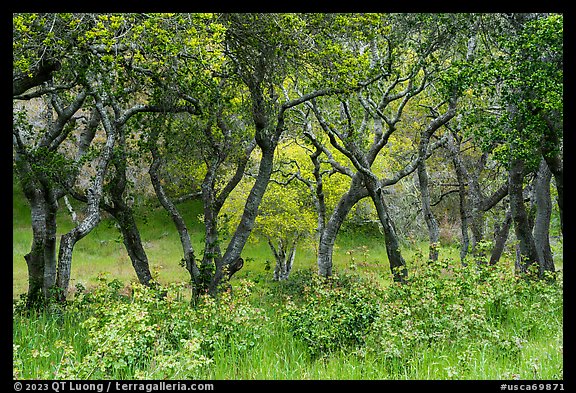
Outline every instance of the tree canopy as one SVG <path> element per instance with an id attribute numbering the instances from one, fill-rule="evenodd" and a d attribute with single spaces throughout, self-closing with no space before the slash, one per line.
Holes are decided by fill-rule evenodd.
<path id="1" fill-rule="evenodd" d="M 258 234 L 266 238 L 277 261 L 295 258 L 287 246 L 306 236 L 316 240 L 319 275 L 331 276 L 333 245 L 342 225 L 353 215 L 378 226 L 394 281 L 406 282 L 409 268 L 400 248 L 410 232 L 427 232 L 431 259 L 436 261 L 440 232 L 438 213 L 453 212 L 461 230 L 462 263 L 466 263 L 470 228 L 475 259 L 481 260 L 488 210 L 502 221 L 502 229 L 513 225 L 519 248 L 519 271 L 539 265 L 540 275 L 554 270 L 547 243 L 551 212 L 550 185 L 553 180 L 561 224 L 563 207 L 563 14 L 550 13 L 526 14 L 326 13 L 13 13 L 13 165 L 32 212 L 33 245 L 28 256 L 30 303 L 53 296 L 65 298 L 68 289 L 74 245 L 97 227 L 105 210 L 117 223 L 140 283 L 154 285 L 134 215 L 133 202 L 156 198 L 174 221 L 183 247 L 183 260 L 196 294 L 214 293 L 243 266 L 242 252 L 249 238 Z M 193 245 L 178 204 L 184 198 L 199 198 L 203 205 L 204 245 Z M 56 216 L 60 200 L 69 196 L 84 205 L 84 215 L 74 228 L 63 235 L 56 251 Z M 436 207 L 446 195 L 452 195 L 453 208 Z M 414 210 L 427 227 L 418 226 L 407 218 Z M 408 196 L 412 179 L 418 197 Z M 495 236 L 506 242 L 508 229 Z"/>

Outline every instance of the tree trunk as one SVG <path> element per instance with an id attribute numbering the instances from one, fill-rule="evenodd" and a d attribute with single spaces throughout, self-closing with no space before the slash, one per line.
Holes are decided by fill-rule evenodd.
<path id="1" fill-rule="evenodd" d="M 273 281 L 282 281 L 288 279 L 290 273 L 292 268 L 296 253 L 296 247 L 297 241 L 296 239 L 291 242 L 285 239 L 284 240 L 280 239 L 278 242 L 278 247 L 275 247 L 271 239 L 268 239 L 268 243 L 275 257 L 276 265 L 273 274 Z"/>
<path id="2" fill-rule="evenodd" d="M 389 261 L 390 268 L 394 282 L 404 283 L 406 281 L 408 274 L 405 261 L 401 254 L 398 238 L 392 219 L 389 215 L 388 210 L 383 198 L 382 191 L 380 188 L 374 188 L 374 185 L 370 181 L 366 181 L 368 192 L 375 205 L 384 233 L 387 254 Z"/>
<path id="3" fill-rule="evenodd" d="M 56 216 L 58 205 L 54 190 L 49 188 L 51 183 L 45 181 L 43 182 L 35 175 L 29 163 L 22 156 L 18 150 L 16 156 L 16 166 L 18 170 L 23 193 L 28 201 L 31 209 L 32 242 L 31 249 L 24 257 L 27 264 L 29 284 L 27 298 L 27 309 L 35 308 L 50 298 L 52 290 L 56 282 Z"/>
<path id="4" fill-rule="evenodd" d="M 460 153 L 459 146 L 455 144 L 455 135 L 449 134 L 449 140 L 448 147 L 452 155 L 452 160 L 458 182 L 459 200 L 459 205 L 461 224 L 462 243 L 460 255 L 462 265 L 467 266 L 465 261 L 469 251 L 470 239 L 468 233 L 468 228 L 470 228 L 472 233 L 472 251 L 475 259 L 480 263 L 484 263 L 485 259 L 482 249 L 476 246 L 484 239 L 484 224 L 485 222 L 484 213 L 493 207 L 508 194 L 508 184 L 505 183 L 489 196 L 484 197 L 480 188 L 479 179 L 481 171 L 484 168 L 487 157 L 486 152 L 481 158 L 474 169 L 469 171 L 466 167 Z M 468 190 L 465 189 L 468 184 Z"/>
<path id="5" fill-rule="evenodd" d="M 166 194 L 161 184 L 158 173 L 161 162 L 158 153 L 158 149 L 155 143 L 155 137 L 153 137 L 152 144 L 150 148 L 153 157 L 153 161 L 149 169 L 149 175 L 157 197 L 164 208 L 169 214 L 178 232 L 183 251 L 183 262 L 184 266 L 189 273 L 193 289 L 193 300 L 199 295 L 200 287 L 200 271 L 196 263 L 195 253 L 185 221 L 178 210 L 175 205 Z"/>
<path id="6" fill-rule="evenodd" d="M 31 208 L 32 224 L 32 234 L 33 236 L 31 250 L 24 257 L 26 261 L 28 269 L 28 281 L 27 306 L 28 309 L 34 308 L 41 304 L 46 297 L 45 296 L 47 290 L 44 286 L 44 279 L 45 235 L 46 229 L 45 225 L 46 215 L 46 210 L 44 201 L 34 198 L 29 200 Z"/>
<path id="7" fill-rule="evenodd" d="M 476 263 L 485 263 L 484 247 L 477 247 L 484 239 L 484 225 L 485 221 L 484 216 L 484 210 L 482 209 L 483 197 L 479 182 L 479 178 L 482 170 L 484 168 L 487 156 L 487 153 L 483 153 L 476 167 L 469 171 L 467 171 L 468 177 L 468 185 L 469 187 L 468 194 L 470 202 L 470 221 L 469 221 L 472 237 L 472 253 Z"/>
<path id="8" fill-rule="evenodd" d="M 215 293 L 218 286 L 227 275 L 229 277 L 242 266 L 241 257 L 241 253 L 254 226 L 260 203 L 265 192 L 272 173 L 274 154 L 276 144 L 274 143 L 270 146 L 262 146 L 259 141 L 262 152 L 258 173 L 254 184 L 247 198 L 242 216 L 236 230 L 233 235 L 221 260 L 217 261 L 216 268 L 209 290 L 210 293 Z"/>
<path id="9" fill-rule="evenodd" d="M 515 230 L 516 237 L 519 241 L 518 250 L 517 267 L 520 273 L 526 273 L 531 265 L 538 265 L 539 259 L 531 229 L 527 212 L 524 204 L 523 195 L 524 163 L 522 159 L 514 158 L 511 163 L 509 171 L 509 191 L 511 212 Z"/>
<path id="10" fill-rule="evenodd" d="M 122 201 L 115 200 L 113 213 L 122 235 L 124 244 L 138 279 L 141 284 L 148 286 L 152 280 L 152 276 L 149 267 L 149 262 L 141 240 L 140 234 L 131 209 Z"/>
<path id="11" fill-rule="evenodd" d="M 429 261 L 438 261 L 439 239 L 439 225 L 432 211 L 431 207 L 429 187 L 429 179 L 426 164 L 425 157 L 428 145 L 429 137 L 423 133 L 420 141 L 418 153 L 421 160 L 418 166 L 417 172 L 421 197 L 422 213 L 428 229 L 429 237 Z"/>
<path id="12" fill-rule="evenodd" d="M 506 212 L 504 220 L 501 226 L 497 226 L 495 229 L 494 244 L 489 263 L 491 265 L 495 265 L 499 260 L 503 252 L 505 244 L 508 238 L 510 226 L 512 221 L 512 216 L 511 211 L 509 208 Z"/>
<path id="13" fill-rule="evenodd" d="M 468 210 L 467 203 L 466 190 L 465 186 L 466 182 L 460 170 L 456 169 L 456 171 L 459 187 L 459 209 L 461 226 L 460 230 L 461 230 L 462 241 L 460 253 L 460 259 L 463 266 L 467 265 L 466 261 L 466 257 L 468 253 L 470 240 L 468 233 Z"/>
<path id="14" fill-rule="evenodd" d="M 210 282 L 213 277 L 212 273 L 221 262 L 222 254 L 219 243 L 218 222 L 218 216 L 221 208 L 216 201 L 216 173 L 222 161 L 219 157 L 214 157 L 211 162 L 207 162 L 207 172 L 201 185 L 205 230 L 205 245 L 200 270 L 202 276 L 201 283 L 201 289 L 204 290 L 210 286 Z"/>
<path id="15" fill-rule="evenodd" d="M 112 180 L 111 188 L 110 192 L 113 205 L 112 213 L 118 224 L 123 238 L 123 242 L 139 281 L 142 284 L 148 286 L 152 280 L 152 276 L 150 271 L 148 258 L 143 247 L 139 231 L 131 208 L 125 203 L 124 196 L 127 181 L 126 176 L 127 165 L 126 163 L 125 138 L 122 126 L 118 131 L 118 154 L 115 155 L 112 161 L 115 167 L 115 175 Z"/>
<path id="16" fill-rule="evenodd" d="M 555 273 L 555 268 L 549 238 L 550 221 L 552 206 L 550 192 L 550 185 L 552 174 L 547 165 L 546 161 L 542 160 L 536 177 L 534 181 L 534 192 L 535 204 L 537 208 L 533 232 L 534 240 L 536 248 L 540 261 L 540 273 L 542 276 L 546 272 Z"/>
<path id="17" fill-rule="evenodd" d="M 210 197 L 206 198 L 203 192 L 204 212 L 205 236 L 203 256 L 200 267 L 201 276 L 200 287 L 202 291 L 210 287 L 210 281 L 214 278 L 213 274 L 217 266 L 221 265 L 222 255 L 219 243 L 219 235 L 217 225 L 218 221 L 218 212 L 214 210 L 213 201 Z"/>
<path id="18" fill-rule="evenodd" d="M 48 298 L 52 298 L 50 293 L 56 284 L 57 270 L 56 247 L 56 238 L 57 226 L 56 217 L 58 209 L 58 203 L 53 191 L 53 190 L 43 190 L 46 196 L 46 212 L 45 225 L 46 227 L 44 249 L 44 295 Z"/>
<path id="19" fill-rule="evenodd" d="M 255 128 L 254 140 L 261 151 L 261 157 L 255 182 L 247 198 L 241 219 L 222 257 L 216 264 L 216 269 L 209 289 L 209 293 L 215 293 L 222 280 L 230 277 L 243 266 L 244 261 L 241 257 L 241 253 L 254 226 L 260 204 L 272 174 L 274 155 L 281 136 L 285 129 L 284 118 L 286 111 L 296 106 L 320 96 L 332 94 L 331 90 L 320 90 L 283 103 L 278 108 L 277 97 L 268 96 L 269 91 L 264 82 L 266 74 L 270 71 L 266 66 L 266 58 L 265 53 L 261 51 L 261 56 L 258 60 L 254 70 L 242 75 L 242 78 L 250 92 L 252 108 L 252 118 Z M 219 196 L 220 206 L 223 202 Z M 276 109 L 270 111 L 271 107 Z"/>
<path id="20" fill-rule="evenodd" d="M 28 272 L 28 290 L 26 300 L 26 308 L 31 309 L 36 308 L 43 303 L 45 298 L 43 290 L 44 288 L 44 262 L 42 253 L 44 245 L 34 242 L 31 251 L 27 254 L 24 257 L 27 264 Z"/>
<path id="21" fill-rule="evenodd" d="M 553 173 L 557 191 L 557 202 L 559 210 L 561 231 L 563 233 L 563 168 L 562 147 L 562 143 L 561 139 L 563 123 L 560 121 L 553 121 L 549 116 L 543 116 L 548 126 L 543 134 L 544 138 L 542 145 L 542 154 L 546 162 L 549 169 Z"/>
<path id="22" fill-rule="evenodd" d="M 280 278 L 284 280 L 288 278 L 290 273 L 293 266 L 296 254 L 296 242 L 294 242 L 291 247 L 289 251 L 288 257 L 285 264 L 285 270 L 284 275 Z"/>
<path id="23" fill-rule="evenodd" d="M 31 250 L 25 257 L 28 266 L 29 276 L 28 307 L 31 308 L 53 297 L 57 279 L 57 269 L 56 246 L 58 199 L 64 195 L 63 191 L 52 177 L 55 173 L 45 173 L 43 160 L 46 153 L 50 155 L 55 152 L 68 135 L 65 127 L 74 125 L 69 123 L 75 113 L 80 109 L 87 95 L 85 90 L 81 90 L 67 107 L 55 93 L 51 98 L 52 107 L 48 113 L 58 112 L 56 120 L 50 115 L 46 122 L 43 132 L 37 140 L 36 147 L 31 146 L 27 148 L 21 138 L 19 121 L 14 122 L 13 133 L 14 158 L 24 194 L 31 206 L 33 240 Z M 59 63 L 55 61 L 46 61 L 39 65 L 33 72 L 33 76 L 23 76 L 18 81 L 14 80 L 14 95 L 20 95 L 30 88 L 50 79 L 51 73 L 59 68 Z M 68 179 L 59 179 L 59 181 L 72 183 L 75 176 L 73 170 Z M 31 152 L 41 152 L 42 148 L 47 150 L 38 156 Z"/>
<path id="24" fill-rule="evenodd" d="M 58 290 L 57 296 L 59 301 L 65 301 L 67 297 L 71 273 L 72 257 L 73 251 L 75 244 L 93 230 L 100 221 L 100 212 L 96 203 L 96 211 L 92 207 L 92 212 L 85 217 L 80 224 L 61 237 L 58 259 L 58 269 L 56 281 L 56 285 Z"/>
<path id="25" fill-rule="evenodd" d="M 102 196 L 104 183 L 104 177 L 113 153 L 113 149 L 116 138 L 118 124 L 112 124 L 102 104 L 100 97 L 96 96 L 96 105 L 103 124 L 106 131 L 106 142 L 102 149 L 91 187 L 87 191 L 87 215 L 76 227 L 61 237 L 58 259 L 58 269 L 56 281 L 59 293 L 58 296 L 60 301 L 64 301 L 67 296 L 70 278 L 73 248 L 75 244 L 93 230 L 99 222 L 101 218 L 100 211 L 100 201 Z"/>
<path id="26" fill-rule="evenodd" d="M 468 265 L 465 261 L 468 253 L 470 239 L 468 233 L 468 208 L 466 187 L 467 183 L 467 171 L 460 155 L 460 146 L 455 144 L 455 133 L 448 133 L 448 142 L 447 146 L 452 155 L 452 161 L 458 183 L 459 199 L 459 209 L 461 225 L 460 225 L 462 240 L 460 252 L 460 259 L 463 266 Z"/>
<path id="27" fill-rule="evenodd" d="M 361 199 L 368 196 L 367 190 L 362 186 L 360 174 L 357 173 L 352 179 L 349 190 L 342 196 L 320 235 L 317 263 L 318 267 L 318 274 L 322 276 L 327 277 L 332 275 L 332 259 L 333 249 L 338 232 L 347 215 L 353 206 Z"/>
<path id="28" fill-rule="evenodd" d="M 559 156 L 554 158 L 550 158 L 546 160 L 549 169 L 553 174 L 557 192 L 557 202 L 559 211 L 560 221 L 560 226 L 562 234 L 564 234 L 563 229 L 563 167 L 563 163 Z"/>
<path id="29" fill-rule="evenodd" d="M 61 69 L 61 63 L 55 59 L 42 59 L 39 63 L 29 74 L 25 73 L 21 73 L 13 77 L 13 97 L 23 94 L 28 90 L 52 79 L 52 73 Z"/>
<path id="30" fill-rule="evenodd" d="M 318 217 L 317 218 L 317 225 L 316 232 L 318 242 L 326 224 L 326 207 L 323 183 L 321 168 L 321 164 L 319 158 L 322 152 L 318 146 L 316 150 L 312 155 L 309 156 L 313 164 L 313 173 L 315 180 L 314 186 L 312 192 L 313 197 Z"/>

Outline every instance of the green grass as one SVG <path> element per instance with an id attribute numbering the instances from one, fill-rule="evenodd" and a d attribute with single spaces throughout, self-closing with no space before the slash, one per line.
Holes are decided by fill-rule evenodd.
<path id="1" fill-rule="evenodd" d="M 110 218 L 105 215 L 102 222 L 85 238 L 77 243 L 74 250 L 71 275 L 71 288 L 78 282 L 87 287 L 95 285 L 100 274 L 107 274 L 128 282 L 137 280 L 132 266 L 122 241 L 120 233 Z M 151 271 L 156 272 L 158 281 L 166 283 L 187 281 L 188 272 L 178 264 L 182 257 L 182 251 L 178 235 L 173 224 L 165 211 L 161 208 L 148 209 L 146 215 L 140 213 L 137 217 L 143 244 L 149 259 Z M 14 298 L 27 291 L 27 269 L 24 256 L 29 251 L 32 240 L 30 226 L 30 212 L 26 202 L 15 187 L 13 202 L 13 294 Z M 190 201 L 180 205 L 190 223 L 192 240 L 195 247 L 201 247 L 203 237 L 202 228 L 197 219 L 201 206 L 199 201 Z M 57 247 L 61 236 L 74 226 L 66 209 L 60 209 L 58 216 Z"/>
<path id="2" fill-rule="evenodd" d="M 527 309 L 516 307 L 499 322 L 489 324 L 502 337 L 482 345 L 472 341 L 464 335 L 462 340 L 456 343 L 417 344 L 407 356 L 393 358 L 382 356 L 379 349 L 344 347 L 318 357 L 309 352 L 305 343 L 291 331 L 285 320 L 286 302 L 285 293 L 298 293 L 289 287 L 282 290 L 279 284 L 261 276 L 248 298 L 239 296 L 213 306 L 217 313 L 202 321 L 189 317 L 197 314 L 208 315 L 202 310 L 190 310 L 186 303 L 176 303 L 174 311 L 187 309 L 188 315 L 171 311 L 173 321 L 180 321 L 176 328 L 162 325 L 166 318 L 159 317 L 161 333 L 156 336 L 155 347 L 164 334 L 194 331 L 200 332 L 202 340 L 217 340 L 214 351 L 198 350 L 210 358 L 211 362 L 203 366 L 174 372 L 161 371 L 153 356 L 108 374 L 98 374 L 97 370 L 86 379 L 133 379 L 139 371 L 148 379 L 182 379 L 307 380 L 324 379 L 349 380 L 366 379 L 389 380 L 450 380 L 454 379 L 485 380 L 518 379 L 527 380 L 563 380 L 563 343 L 561 310 L 541 306 L 542 300 L 550 298 L 545 294 L 528 292 L 529 296 L 522 295 L 518 299 L 525 299 Z M 13 325 L 13 341 L 15 345 L 15 368 L 19 379 L 58 379 L 62 370 L 81 370 L 93 351 L 112 346 L 108 350 L 113 358 L 115 343 L 101 342 L 95 348 L 89 337 L 102 331 L 97 327 L 93 330 L 84 322 L 92 315 L 101 315 L 101 307 L 114 311 L 116 301 L 107 301 L 101 304 L 96 299 L 84 310 L 27 315 L 15 314 Z M 522 337 L 521 346 L 500 347 L 510 337 Z M 117 322 L 110 321 L 109 329 L 113 331 L 120 322 L 130 318 L 132 311 L 126 311 Z M 230 335 L 228 339 L 214 337 L 218 331 L 228 331 Z M 152 315 L 163 310 L 152 304 L 148 312 Z M 251 346 L 233 344 L 246 337 Z M 143 304 L 159 301 L 144 297 Z M 267 318 L 259 319 L 252 317 L 259 313 Z M 252 329 L 259 334 L 251 338 Z M 186 356 L 175 353 L 178 360 Z M 106 282 L 101 282 L 101 288 L 106 288 Z M 95 368 L 88 363 L 90 373 Z M 149 353 L 162 353 L 157 349 Z M 107 362 L 105 357 L 97 361 Z"/>
<path id="3" fill-rule="evenodd" d="M 137 280 L 129 258 L 122 242 L 119 231 L 105 214 L 102 222 L 85 238 L 77 243 L 74 250 L 71 275 L 71 287 L 78 283 L 88 287 L 95 285 L 100 274 L 107 274 L 127 282 L 133 282 Z M 143 208 L 145 214 L 141 212 L 136 215 L 143 244 L 149 260 L 151 270 L 160 283 L 183 282 L 189 278 L 188 272 L 179 265 L 182 255 L 182 250 L 177 231 L 167 213 L 161 207 Z M 334 269 L 354 269 L 367 272 L 389 269 L 383 241 L 379 236 L 356 236 L 344 234 L 338 237 L 335 247 Z M 13 297 L 16 298 L 27 290 L 27 269 L 24 256 L 31 249 L 30 210 L 15 184 L 13 203 Z M 251 239 L 244 251 L 245 267 L 233 279 L 245 278 L 255 275 L 266 273 L 266 260 L 270 261 L 273 269 L 273 255 L 266 242 Z M 201 201 L 188 201 L 178 206 L 188 224 L 193 245 L 199 256 L 203 247 L 203 224 L 197 219 L 202 210 Z M 315 245 L 310 241 L 299 245 L 295 269 L 307 269 L 316 265 Z M 72 228 L 73 224 L 69 214 L 65 209 L 61 209 L 58 214 L 57 247 L 61 236 Z M 407 259 L 412 251 L 407 249 Z"/>
<path id="4" fill-rule="evenodd" d="M 403 252 L 411 275 L 418 284 L 400 306 L 420 314 L 388 322 L 386 311 L 394 302 L 384 302 L 382 296 L 394 296 L 384 244 L 380 235 L 343 233 L 338 237 L 334 257 L 334 271 L 343 277 L 362 276 L 380 293 L 381 321 L 365 334 L 367 344 L 354 347 L 343 347 L 319 357 L 311 353 L 306 343 L 287 325 L 288 299 L 300 299 L 303 307 L 315 297 L 306 291 L 316 285 L 297 273 L 315 269 L 316 260 L 313 243 L 300 245 L 290 282 L 280 284 L 272 280 L 272 272 L 266 269 L 266 260 L 274 261 L 266 242 L 249 242 L 243 254 L 246 266 L 232 278 L 234 288 L 241 288 L 247 282 L 251 283 L 251 295 L 244 297 L 238 294 L 231 300 L 196 310 L 188 307 L 189 288 L 183 284 L 178 290 L 179 301 L 149 308 L 147 314 L 154 320 L 146 321 L 130 307 L 122 308 L 122 301 L 137 301 L 109 294 L 117 290 L 126 294 L 125 288 L 118 289 L 112 280 L 118 279 L 124 288 L 136 283 L 136 277 L 117 230 L 107 217 L 101 224 L 75 247 L 72 271 L 72 286 L 79 282 L 95 295 L 94 301 L 80 304 L 84 294 L 78 294 L 69 309 L 56 308 L 54 312 L 28 315 L 18 312 L 16 302 L 13 322 L 14 376 L 25 379 L 57 379 L 64 372 L 98 378 L 237 379 L 421 379 L 426 380 L 459 379 L 485 380 L 496 379 L 544 379 L 555 380 L 563 378 L 563 314 L 558 305 L 561 300 L 561 286 L 525 287 L 491 281 L 492 287 L 464 280 L 462 285 L 472 285 L 476 295 L 467 301 L 478 302 L 483 323 L 477 329 L 488 329 L 485 344 L 462 332 L 463 340 L 453 343 L 441 340 L 428 345 L 415 327 L 419 324 L 427 329 L 445 325 L 450 328 L 450 319 L 444 321 L 433 303 L 447 296 L 440 288 L 458 288 L 457 276 L 443 275 L 427 278 L 423 255 L 427 253 L 426 242 L 404 245 Z M 154 273 L 163 285 L 186 283 L 189 274 L 179 264 L 182 253 L 177 233 L 167 214 L 160 208 L 148 208 L 137 216 L 143 242 Z M 27 288 L 27 270 L 23 256 L 30 250 L 30 211 L 15 184 L 13 204 L 13 296 L 16 300 Z M 157 332 L 149 345 L 152 350 L 146 356 L 127 354 L 128 363 L 114 371 L 98 371 L 92 358 L 98 350 L 109 355 L 100 362 L 112 362 L 120 342 L 139 328 L 144 332 Z M 199 255 L 203 241 L 202 223 L 197 220 L 202 207 L 198 201 L 190 201 L 179 206 L 190 225 L 193 243 Z M 177 334 L 186 335 L 198 332 L 197 340 L 214 346 L 210 349 L 199 347 L 186 354 Z M 440 259 L 453 267 L 459 266 L 459 251 L 455 245 L 442 245 Z M 397 356 L 383 356 L 386 348 L 377 346 L 401 342 L 411 345 L 412 350 Z M 58 237 L 73 226 L 68 214 L 63 208 L 58 217 Z M 86 321 L 92 316 L 102 316 L 109 312 L 111 319 L 105 329 L 93 327 Z M 387 325 L 413 336 L 394 338 L 382 337 Z M 331 312 L 325 302 L 309 303 L 311 318 L 315 312 Z M 310 323 L 310 334 L 320 333 L 304 312 L 302 323 Z M 178 366 L 182 359 L 195 359 L 199 365 Z M 173 347 L 162 345 L 164 338 L 175 336 Z M 513 263 L 506 259 L 501 262 L 508 273 L 512 271 Z M 109 334 L 110 343 L 97 341 L 99 334 Z M 132 315 L 136 327 L 122 328 Z M 158 301 L 151 298 L 142 304 L 146 308 Z M 455 306 L 463 299 L 447 297 Z M 340 293 L 326 292 L 327 300 Z M 415 324 L 402 327 L 393 324 L 408 322 Z M 561 252 L 561 244 L 555 244 L 556 252 Z M 491 301 L 482 307 L 484 296 Z M 220 336 L 219 331 L 227 331 L 229 336 Z M 556 267 L 562 267 L 561 254 Z M 172 310 L 169 317 L 160 313 Z"/>

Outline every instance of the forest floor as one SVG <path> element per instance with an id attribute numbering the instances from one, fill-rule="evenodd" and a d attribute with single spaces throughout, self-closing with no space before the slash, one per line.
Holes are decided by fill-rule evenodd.
<path id="1" fill-rule="evenodd" d="M 13 215 L 13 377 L 20 379 L 323 379 L 432 380 L 457 379 L 480 380 L 563 380 L 563 279 L 561 271 L 553 283 L 521 281 L 514 276 L 511 255 L 505 255 L 499 267 L 490 270 L 460 267 L 457 244 L 441 246 L 439 263 L 432 267 L 424 264 L 425 242 L 406 245 L 403 250 L 411 277 L 409 285 L 401 286 L 391 283 L 385 249 L 380 234 L 345 231 L 339 236 L 334 257 L 335 278 L 324 282 L 315 275 L 314 244 L 300 246 L 290 280 L 282 283 L 272 281 L 273 259 L 266 242 L 251 241 L 245 248 L 245 267 L 231 279 L 232 289 L 215 302 L 205 298 L 195 307 L 190 307 L 186 270 L 180 266 L 181 250 L 178 236 L 168 216 L 160 208 L 148 209 L 146 216 L 140 216 L 142 236 L 155 279 L 169 289 L 167 297 L 159 297 L 138 285 L 117 229 L 106 219 L 87 237 L 77 244 L 73 260 L 70 305 L 54 312 L 31 315 L 23 312 L 19 298 L 27 290 L 27 273 L 23 255 L 29 251 L 31 237 L 27 207 L 14 190 Z M 199 202 L 191 201 L 182 206 L 191 223 L 192 242 L 199 247 L 203 244 Z M 58 236 L 73 227 L 68 213 L 60 212 Z M 557 250 L 557 271 L 562 269 L 562 254 Z"/>

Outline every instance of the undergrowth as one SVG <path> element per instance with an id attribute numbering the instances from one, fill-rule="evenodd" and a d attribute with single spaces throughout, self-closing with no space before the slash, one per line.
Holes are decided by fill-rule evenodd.
<path id="1" fill-rule="evenodd" d="M 242 279 L 215 298 L 205 296 L 193 306 L 185 298 L 185 285 L 172 284 L 156 289 L 103 278 L 97 287 L 89 291 L 79 287 L 68 304 L 50 307 L 50 311 L 31 313 L 24 310 L 25 298 L 14 303 L 13 336 L 13 377 L 20 379 L 375 379 L 563 379 L 562 296 L 564 282 L 560 273 L 554 281 L 520 279 L 503 266 L 451 266 L 446 260 L 414 269 L 407 283 L 381 286 L 375 281 L 355 273 L 342 272 L 324 279 L 311 270 L 296 270 L 286 282 Z"/>

